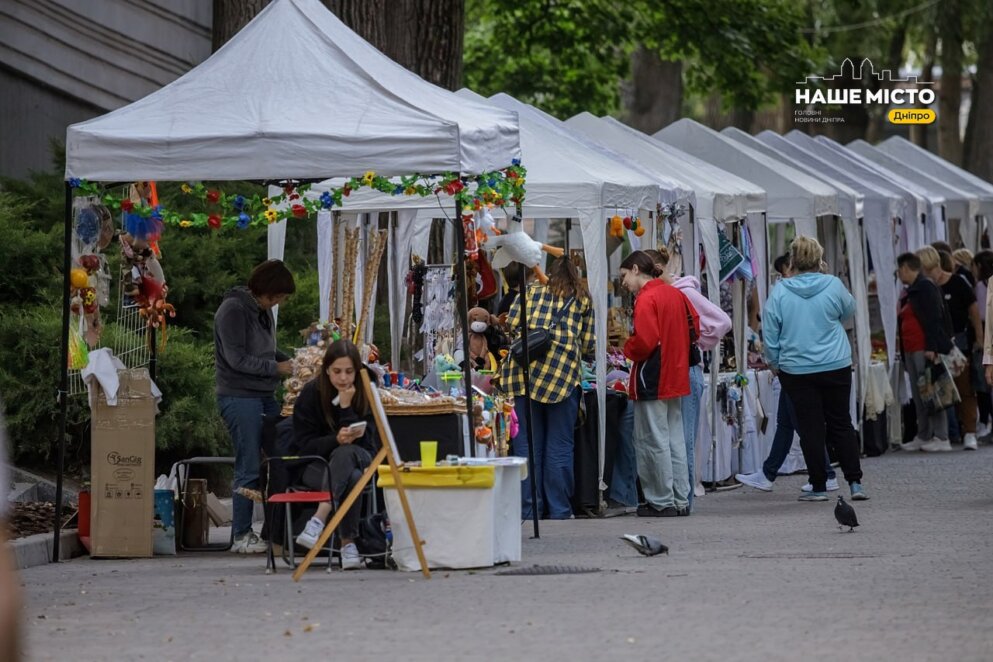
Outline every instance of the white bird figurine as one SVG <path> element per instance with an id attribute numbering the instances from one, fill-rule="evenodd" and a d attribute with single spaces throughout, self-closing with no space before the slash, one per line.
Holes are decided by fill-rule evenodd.
<path id="1" fill-rule="evenodd" d="M 517 262 L 534 269 L 540 281 L 544 283 L 547 279 L 538 264 L 542 262 L 542 252 L 546 253 L 555 257 L 561 257 L 565 251 L 561 248 L 555 247 L 536 241 L 527 235 L 523 229 L 523 224 L 515 221 L 510 223 L 510 229 L 505 233 L 487 237 L 485 245 L 496 249 L 491 262 L 492 268 L 501 269 L 507 266 L 512 262 Z M 485 232 L 488 228 L 494 232 L 498 232 L 488 210 L 484 210 L 480 217 L 480 227 Z"/>

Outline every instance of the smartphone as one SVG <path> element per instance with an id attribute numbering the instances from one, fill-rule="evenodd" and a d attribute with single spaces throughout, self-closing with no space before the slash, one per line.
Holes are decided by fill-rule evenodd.
<path id="1" fill-rule="evenodd" d="M 352 424 L 348 426 L 348 430 L 356 430 L 360 432 L 364 432 L 367 426 L 367 422 L 361 421 Z"/>

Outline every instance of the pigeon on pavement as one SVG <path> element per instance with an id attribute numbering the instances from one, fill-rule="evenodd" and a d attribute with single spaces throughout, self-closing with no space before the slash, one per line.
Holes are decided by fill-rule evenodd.
<path id="1" fill-rule="evenodd" d="M 858 520 L 854 508 L 844 500 L 843 496 L 839 495 L 837 503 L 834 512 L 835 518 L 843 530 L 844 525 L 849 527 L 849 532 L 853 532 L 855 527 L 859 526 Z"/>
<path id="2" fill-rule="evenodd" d="M 624 534 L 619 538 L 634 548 L 641 554 L 647 556 L 652 556 L 660 554 L 668 554 L 669 548 L 658 539 L 643 535 Z"/>

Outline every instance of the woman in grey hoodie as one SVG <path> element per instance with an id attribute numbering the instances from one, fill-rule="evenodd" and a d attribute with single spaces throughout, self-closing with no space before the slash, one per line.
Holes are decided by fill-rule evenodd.
<path id="1" fill-rule="evenodd" d="M 234 537 L 233 551 L 237 553 L 263 553 L 267 547 L 252 529 L 253 502 L 239 493 L 239 488 L 258 489 L 264 416 L 278 416 L 280 409 L 273 395 L 281 378 L 292 373 L 290 358 L 276 348 L 273 308 L 296 291 L 293 276 L 280 260 L 268 260 L 255 267 L 245 287 L 235 287 L 227 292 L 214 317 L 215 361 L 216 388 L 219 410 L 230 432 L 235 455 L 234 488 L 232 522 Z"/>

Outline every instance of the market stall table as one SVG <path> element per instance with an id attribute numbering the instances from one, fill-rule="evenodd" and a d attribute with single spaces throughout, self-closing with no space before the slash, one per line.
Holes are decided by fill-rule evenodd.
<path id="1" fill-rule="evenodd" d="M 486 567 L 521 560 L 521 482 L 527 475 L 526 458 L 507 457 L 484 459 L 462 458 L 460 465 L 427 467 L 402 465 L 404 488 L 422 540 L 429 567 L 454 569 Z M 388 467 L 379 467 L 379 485 L 383 490 L 393 534 L 393 556 L 401 570 L 416 571 L 419 567 L 412 540 L 401 513 L 401 504 Z"/>

